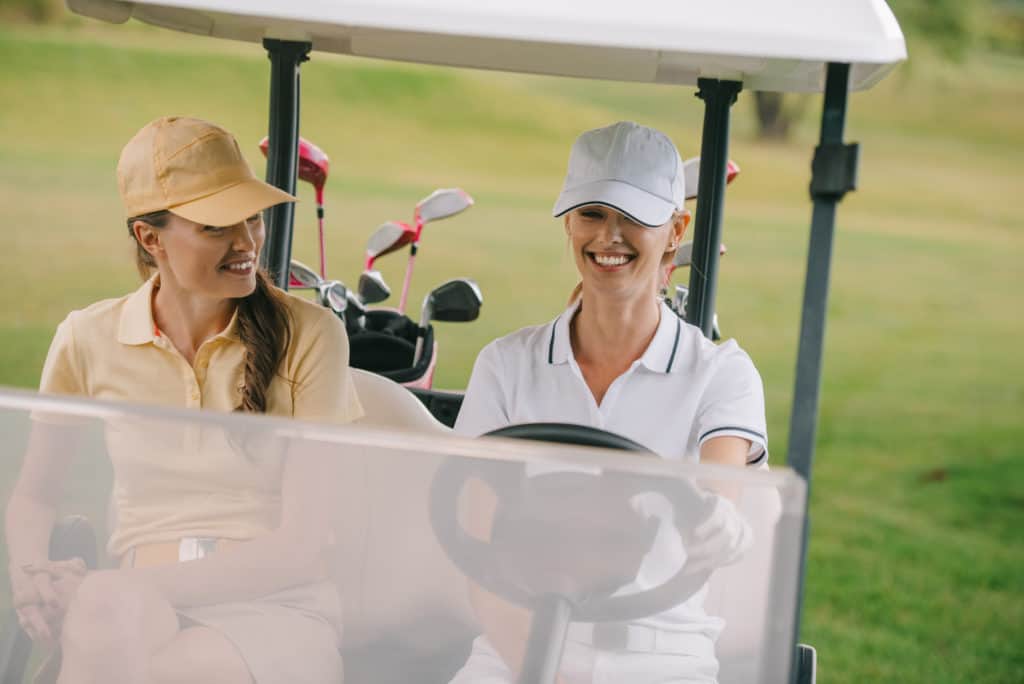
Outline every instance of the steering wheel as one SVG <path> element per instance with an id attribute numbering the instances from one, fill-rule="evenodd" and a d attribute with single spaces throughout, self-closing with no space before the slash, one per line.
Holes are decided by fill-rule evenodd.
<path id="1" fill-rule="evenodd" d="M 642 517 L 629 504 L 637 495 L 660 494 L 671 504 L 673 521 L 686 521 L 686 529 L 693 529 L 712 514 L 715 499 L 685 480 L 620 473 L 604 473 L 574 466 L 558 466 L 558 471 L 528 476 L 522 463 L 456 458 L 443 463 L 434 477 L 430 495 L 430 516 L 435 535 L 451 560 L 464 574 L 485 589 L 509 601 L 533 609 L 545 596 L 560 595 L 572 604 L 572 621 L 591 622 L 630 621 L 661 612 L 681 603 L 703 586 L 712 571 L 704 567 L 695 570 L 685 562 L 661 585 L 624 595 L 612 595 L 635 578 L 642 560 L 653 545 L 658 521 Z M 578 444 L 652 454 L 649 450 L 623 436 L 587 426 L 552 423 L 531 423 L 501 428 L 485 435 Z M 458 521 L 458 500 L 468 480 L 481 479 L 498 497 L 490 543 L 468 534 Z M 586 574 L 595 543 L 614 551 L 613 568 L 605 580 L 581 587 L 577 577 Z M 559 527 L 561 511 L 572 510 L 573 499 L 589 505 L 580 516 Z M 538 549 L 550 551 L 556 560 L 545 565 L 545 554 L 538 555 Z M 607 568 L 608 557 L 597 554 L 600 567 Z M 588 525 L 597 528 L 596 534 L 588 534 Z"/>

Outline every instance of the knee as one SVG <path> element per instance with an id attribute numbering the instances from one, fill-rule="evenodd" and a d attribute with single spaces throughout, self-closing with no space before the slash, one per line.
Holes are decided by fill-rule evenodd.
<path id="1" fill-rule="evenodd" d="M 62 641 L 66 647 L 78 652 L 90 652 L 120 650 L 136 641 L 142 632 L 145 602 L 141 588 L 112 572 L 96 572 L 89 575 L 83 580 L 69 606 L 62 631 Z"/>

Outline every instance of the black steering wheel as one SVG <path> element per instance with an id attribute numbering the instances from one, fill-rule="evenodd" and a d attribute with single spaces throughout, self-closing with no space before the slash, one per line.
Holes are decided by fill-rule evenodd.
<path id="1" fill-rule="evenodd" d="M 670 503 L 675 521 L 686 521 L 685 529 L 692 529 L 712 514 L 715 499 L 686 480 L 559 466 L 556 472 L 527 476 L 524 464 L 493 460 L 454 458 L 441 465 L 433 480 L 430 499 L 430 516 L 435 535 L 451 560 L 468 577 L 488 591 L 531 610 L 547 597 L 555 594 L 571 602 L 573 622 L 629 621 L 656 614 L 681 603 L 705 584 L 711 572 L 706 567 L 695 569 L 684 563 L 661 585 L 629 594 L 612 595 L 635 578 L 644 556 L 651 550 L 659 521 L 639 515 L 629 503 L 636 495 L 660 494 Z M 556 442 L 627 450 L 652 455 L 648 449 L 620 435 L 585 426 L 554 423 L 533 423 L 505 427 L 484 435 Z M 458 521 L 458 500 L 468 480 L 482 480 L 498 497 L 489 543 L 468 534 Z M 601 570 L 600 578 L 586 576 L 595 566 Z"/>

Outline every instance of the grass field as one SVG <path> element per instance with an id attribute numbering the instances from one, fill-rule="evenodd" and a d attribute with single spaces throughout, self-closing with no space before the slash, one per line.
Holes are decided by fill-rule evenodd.
<path id="1" fill-rule="evenodd" d="M 983 55 L 952 66 L 924 56 L 901 68 L 873 91 L 852 96 L 847 138 L 862 142 L 861 186 L 839 208 L 812 512 L 812 527 L 803 640 L 818 647 L 823 682 L 1024 683 L 1024 369 L 1021 295 L 1024 243 L 1019 156 L 1024 146 L 1024 61 Z M 413 204 L 435 187 L 461 185 L 478 200 L 472 211 L 426 230 L 411 302 L 441 280 L 462 274 L 479 280 L 487 303 L 478 323 L 441 327 L 439 386 L 463 387 L 477 350 L 499 334 L 555 316 L 576 279 L 562 234 L 549 214 L 571 141 L 582 129 L 629 117 L 670 132 L 686 156 L 697 154 L 702 111 L 688 90 L 428 68 L 316 55 L 303 69 L 302 131 L 332 156 L 327 190 L 330 270 L 354 286 L 366 237 L 384 219 L 409 219 Z M 264 167 L 255 144 L 265 134 L 268 81 L 267 59 L 255 46 L 210 43 L 137 26 L 121 31 L 88 25 L 74 29 L 0 29 L 0 131 L 0 385 L 33 387 L 55 326 L 69 310 L 128 291 L 137 284 L 113 175 L 119 148 L 142 124 L 165 113 L 188 113 L 223 122 L 237 134 L 256 168 Z M 764 144 L 754 140 L 750 97 L 743 95 L 735 109 L 732 154 L 744 171 L 729 192 L 718 310 L 725 335 L 735 336 L 755 360 L 766 382 L 773 459 L 784 460 L 810 208 L 806 188 L 820 102 L 813 98 L 790 144 Z M 315 240 L 311 193 L 304 187 L 295 241 L 296 257 L 312 263 Z M 400 283 L 402 258 L 380 261 L 389 283 Z"/>

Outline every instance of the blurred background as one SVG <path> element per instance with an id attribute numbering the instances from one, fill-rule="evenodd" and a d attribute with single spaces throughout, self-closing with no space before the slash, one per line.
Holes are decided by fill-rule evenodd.
<path id="1" fill-rule="evenodd" d="M 1024 310 L 1022 306 L 1024 103 L 1024 0 L 902 0 L 891 2 L 907 36 L 910 59 L 874 89 L 851 97 L 846 139 L 862 143 L 859 187 L 839 207 L 812 511 L 803 641 L 817 646 L 824 682 L 1024 682 Z M 480 321 L 439 325 L 438 387 L 463 388 L 479 348 L 498 335 L 557 316 L 577 278 L 558 222 L 549 216 L 573 138 L 586 129 L 629 118 L 667 131 L 686 157 L 698 155 L 702 106 L 689 90 L 412 66 L 315 53 L 303 68 L 302 133 L 326 151 L 332 162 L 326 189 L 329 275 L 355 287 L 368 234 L 384 220 L 411 220 L 414 204 L 436 187 L 461 186 L 477 199 L 470 211 L 425 229 L 410 302 L 444 280 L 465 275 L 479 281 L 486 301 Z M 34 388 L 54 329 L 69 311 L 137 288 L 132 244 L 123 224 L 114 171 L 120 148 L 139 127 L 160 115 L 201 115 L 234 131 L 258 174 L 265 168 L 256 143 L 267 133 L 268 59 L 258 46 L 197 38 L 136 24 L 114 27 L 75 17 L 50 0 L 0 0 L 0 385 Z M 725 242 L 717 306 L 722 332 L 749 351 L 765 379 L 773 462 L 784 461 L 810 212 L 807 188 L 821 98 L 743 93 L 734 109 L 731 154 L 743 171 L 727 192 Z M 316 264 L 316 233 L 312 189 L 302 183 L 294 239 L 295 257 Z M 406 260 L 395 254 L 377 262 L 397 294 Z M 2 464 L 5 490 L 16 464 Z"/>

